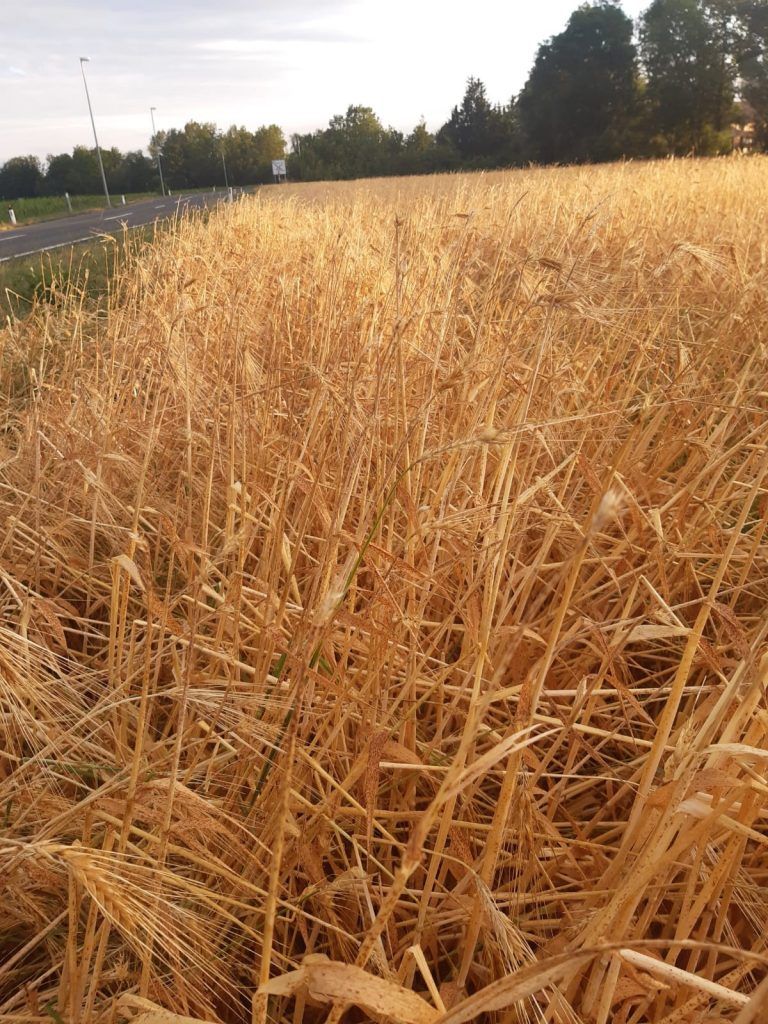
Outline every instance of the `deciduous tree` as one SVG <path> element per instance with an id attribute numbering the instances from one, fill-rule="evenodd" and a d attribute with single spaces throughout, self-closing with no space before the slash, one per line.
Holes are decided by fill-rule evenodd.
<path id="1" fill-rule="evenodd" d="M 715 152 L 729 144 L 725 135 L 721 135 L 728 123 L 727 116 L 733 102 L 732 72 L 715 24 L 699 0 L 654 0 L 641 17 L 639 33 L 641 59 L 646 77 L 651 124 L 657 137 L 661 139 L 669 152 L 684 153 L 691 151 L 702 153 Z"/>
<path id="2" fill-rule="evenodd" d="M 0 199 L 31 198 L 42 194 L 44 179 L 39 159 L 33 156 L 22 156 L 9 159 L 0 169 Z"/>
<path id="3" fill-rule="evenodd" d="M 519 99 L 521 119 L 532 157 L 540 162 L 572 162 L 613 159 L 623 155 L 637 107 L 637 59 L 632 22 L 617 5 L 609 0 L 599 0 L 582 6 L 572 14 L 565 30 L 540 46 L 533 68 Z"/>

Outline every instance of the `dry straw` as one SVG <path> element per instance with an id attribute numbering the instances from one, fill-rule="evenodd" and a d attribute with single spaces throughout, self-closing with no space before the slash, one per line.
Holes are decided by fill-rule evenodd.
<path id="1" fill-rule="evenodd" d="M 768 269 L 768 162 L 758 158 L 288 187 L 237 203 L 205 221 L 192 219 L 134 257 L 97 307 L 72 290 L 0 331 L 0 1022 L 333 1022 L 617 1024 L 755 1024 L 768 1020 L 768 706 L 768 487 Z"/>

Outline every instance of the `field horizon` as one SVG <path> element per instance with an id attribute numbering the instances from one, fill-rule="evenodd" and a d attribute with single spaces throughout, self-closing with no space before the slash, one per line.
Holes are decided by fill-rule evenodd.
<path id="1" fill-rule="evenodd" d="M 98 304 L 72 280 L 0 330 L 0 1023 L 277 1024 L 376 1020 L 412 1024 L 715 1024 L 759 1024 L 768 1012 L 768 481 L 768 156 L 285 185 L 192 217 L 127 256 Z"/>

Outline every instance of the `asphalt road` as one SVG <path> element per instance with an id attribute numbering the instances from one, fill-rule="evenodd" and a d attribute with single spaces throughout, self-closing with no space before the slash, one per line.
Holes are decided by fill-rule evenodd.
<path id="1" fill-rule="evenodd" d="M 188 209 L 210 207 L 225 199 L 227 195 L 220 191 L 216 193 L 185 195 L 151 199 L 99 211 L 74 215 L 55 220 L 41 222 L 0 231 L 0 263 L 69 245 L 90 241 L 97 235 L 121 233 L 123 226 L 136 227 L 171 217 Z"/>

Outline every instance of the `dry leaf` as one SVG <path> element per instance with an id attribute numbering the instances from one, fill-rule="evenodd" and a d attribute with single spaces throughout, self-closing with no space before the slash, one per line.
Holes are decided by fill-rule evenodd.
<path id="1" fill-rule="evenodd" d="M 674 638 L 687 637 L 691 631 L 686 627 L 665 625 L 638 625 L 633 628 L 625 639 L 626 644 L 657 640 L 661 640 Z"/>
<path id="2" fill-rule="evenodd" d="M 462 1024 L 476 1020 L 483 1014 L 503 1009 L 533 995 L 549 985 L 558 983 L 571 970 L 575 970 L 593 958 L 593 953 L 566 953 L 545 961 L 529 965 L 487 986 L 463 1001 L 437 1019 L 436 1024 Z"/>
<path id="3" fill-rule="evenodd" d="M 112 561 L 124 569 L 129 575 L 136 585 L 143 593 L 146 589 L 137 565 L 133 560 L 123 553 L 115 557 Z"/>
<path id="4" fill-rule="evenodd" d="M 368 973 L 360 967 L 329 960 L 321 956 L 311 956 L 306 958 L 301 968 L 295 972 L 272 979 L 258 990 L 262 994 L 287 996 L 295 994 L 304 987 L 311 997 L 320 1001 L 346 1003 L 357 1005 L 372 1014 L 378 1014 L 403 1024 L 434 1024 L 440 1013 L 420 996 L 396 983 Z"/>
<path id="5" fill-rule="evenodd" d="M 132 1018 L 131 1024 L 216 1024 L 218 1023 L 181 1015 L 161 1007 L 147 999 L 131 994 L 125 994 L 119 1000 L 118 1005 L 121 1010 L 129 1009 L 142 1011 L 138 1015 Z"/>
<path id="6" fill-rule="evenodd" d="M 390 739 L 383 745 L 381 753 L 381 758 L 388 761 L 411 765 L 415 767 L 423 767 L 424 762 L 406 746 L 398 741 Z"/>
<path id="7" fill-rule="evenodd" d="M 438 1018 L 438 1011 L 417 994 L 394 982 L 372 975 L 357 966 L 329 961 L 324 962 L 318 961 L 307 966 L 308 987 L 310 994 L 316 999 L 348 1002 L 362 1007 L 372 1013 L 380 1014 L 406 1024 L 431 1024 Z"/>
<path id="8" fill-rule="evenodd" d="M 741 758 L 747 761 L 760 760 L 768 760 L 768 749 L 757 748 L 746 744 L 736 743 L 721 743 L 706 748 L 705 753 L 727 754 L 735 758 Z"/>
<path id="9" fill-rule="evenodd" d="M 455 780 L 441 793 L 441 802 L 445 803 L 461 792 L 475 780 L 489 771 L 502 759 L 523 748 L 535 742 L 539 742 L 549 736 L 561 731 L 562 727 L 552 728 L 544 732 L 532 734 L 532 730 L 538 726 L 534 725 L 508 736 L 482 755 L 474 762 L 459 773 Z"/>

